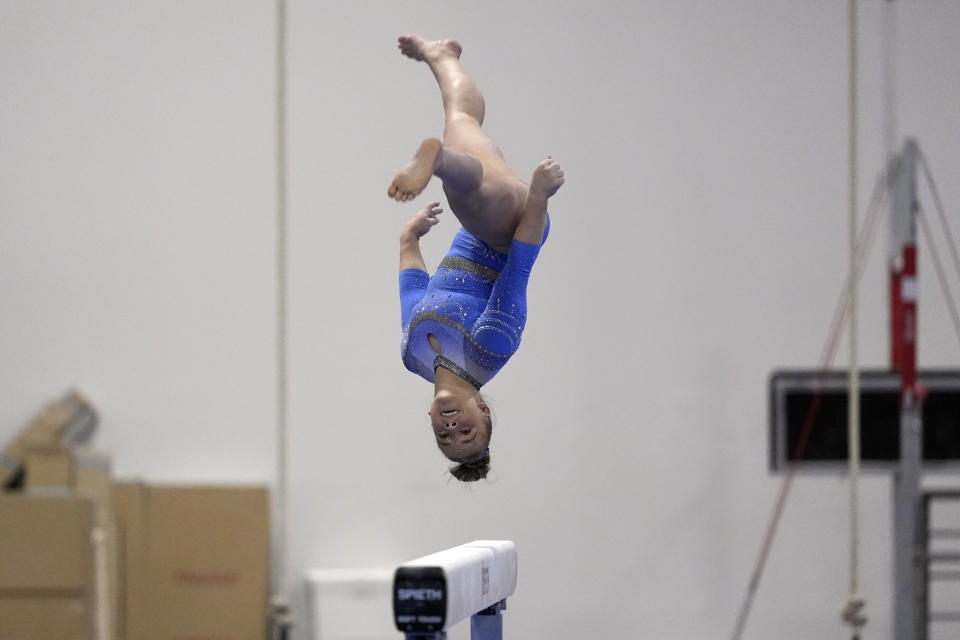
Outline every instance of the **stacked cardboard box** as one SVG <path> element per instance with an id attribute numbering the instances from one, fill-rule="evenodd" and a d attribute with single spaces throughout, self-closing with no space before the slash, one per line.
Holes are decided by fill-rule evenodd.
<path id="1" fill-rule="evenodd" d="M 89 421 L 76 416 L 95 416 L 86 403 L 78 404 L 78 395 L 70 394 L 71 402 L 59 402 L 47 408 L 5 448 L 5 460 L 16 462 L 0 470 L 0 485 L 8 485 L 16 475 L 19 489 L 0 494 L 0 640 L 181 640 L 187 638 L 215 638 L 219 640 L 262 640 L 267 632 L 269 565 L 268 491 L 261 486 L 158 486 L 140 482 L 114 482 L 109 455 L 101 451 L 69 444 L 68 431 L 89 433 Z"/>
<path id="2" fill-rule="evenodd" d="M 269 565 L 268 493 L 264 487 L 240 486 L 154 486 L 141 483 L 120 483 L 115 486 L 115 507 L 123 546 L 123 581 L 125 588 L 122 600 L 121 637 L 127 640 L 177 640 L 185 638 L 214 638 L 226 640 L 262 640 L 267 634 Z"/>
<path id="3" fill-rule="evenodd" d="M 109 456 L 74 445 L 88 441 L 96 426 L 98 416 L 88 400 L 74 390 L 45 406 L 0 452 L 0 487 L 22 489 L 0 495 L 0 637 L 4 640 L 114 640 L 118 583 L 116 537 L 112 517 Z"/>
<path id="4" fill-rule="evenodd" d="M 18 561 L 7 564 L 0 572 L 6 579 L 0 587 L 0 605 L 6 614 L 0 617 L 0 639 L 43 640 L 50 638 L 93 638 L 108 640 L 116 638 L 119 593 L 118 544 L 114 518 L 110 459 L 105 453 L 81 447 L 43 445 L 23 451 L 24 490 L 3 495 L 0 504 L 0 548 Z M 43 625 L 37 622 L 35 612 L 48 610 L 58 612 L 55 616 L 43 616 Z M 62 568 L 71 579 L 67 581 L 56 572 Z M 39 575 L 50 575 L 50 581 L 40 580 Z M 69 634 L 65 633 L 66 628 L 75 629 Z M 57 554 L 48 552 L 55 546 Z"/>
<path id="5" fill-rule="evenodd" d="M 91 536 L 94 524 L 94 506 L 92 500 L 84 497 L 51 495 L 47 496 L 0 495 L 0 638 L 7 640 L 82 640 L 93 637 L 94 551 Z"/>
<path id="6" fill-rule="evenodd" d="M 71 391 L 61 398 L 49 404 L 0 451 L 0 487 L 7 487 L 21 477 L 28 456 L 38 449 L 88 442 L 97 424 L 97 414 L 88 401 L 79 392 Z"/>

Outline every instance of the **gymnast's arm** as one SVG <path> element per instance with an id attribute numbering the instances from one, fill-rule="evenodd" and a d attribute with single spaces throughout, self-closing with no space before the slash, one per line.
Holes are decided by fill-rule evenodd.
<path id="1" fill-rule="evenodd" d="M 399 283 L 401 306 L 401 327 L 407 327 L 413 307 L 424 297 L 429 281 L 429 277 L 419 244 L 419 239 L 429 231 L 438 221 L 436 217 L 442 210 L 437 202 L 433 202 L 413 216 L 400 234 Z"/>
<path id="2" fill-rule="evenodd" d="M 474 326 L 473 337 L 482 346 L 500 355 L 511 355 L 518 347 L 526 319 L 526 288 L 533 265 L 538 255 L 548 223 L 547 206 L 548 199 L 555 194 L 564 183 L 564 174 L 558 163 L 549 156 L 534 169 L 521 219 L 515 231 L 508 258 L 495 283 L 486 308 Z"/>
<path id="3" fill-rule="evenodd" d="M 438 202 L 431 202 L 411 218 L 404 227 L 400 237 L 400 271 L 411 269 L 416 269 L 426 272 L 426 268 L 419 245 L 419 239 L 428 232 L 435 225 L 440 221 L 436 217 L 443 211 Z"/>
<path id="4" fill-rule="evenodd" d="M 399 269 L 401 273 L 408 270 L 417 270 L 425 272 L 427 271 L 425 263 L 420 249 L 418 236 L 409 234 L 406 230 L 401 234 L 400 241 L 400 260 Z"/>
<path id="5" fill-rule="evenodd" d="M 509 356 L 517 350 L 526 319 L 526 292 L 530 274 L 540 248 L 539 244 L 526 243 L 515 239 L 512 243 L 506 264 L 500 272 L 494 285 L 486 308 L 473 326 L 472 334 L 475 341 L 485 348 L 497 354 Z"/>

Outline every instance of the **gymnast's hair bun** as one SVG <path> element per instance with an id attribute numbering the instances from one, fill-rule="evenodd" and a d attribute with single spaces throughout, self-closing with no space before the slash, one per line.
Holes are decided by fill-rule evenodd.
<path id="1" fill-rule="evenodd" d="M 485 478 L 489 472 L 491 459 L 488 452 L 481 459 L 467 463 L 462 463 L 452 466 L 449 470 L 451 474 L 457 479 L 464 482 L 473 482 Z"/>

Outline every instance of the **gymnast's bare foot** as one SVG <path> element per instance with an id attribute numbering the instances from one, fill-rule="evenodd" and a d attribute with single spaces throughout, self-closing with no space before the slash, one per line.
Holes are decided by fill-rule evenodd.
<path id="1" fill-rule="evenodd" d="M 405 202 L 411 200 L 423 191 L 433 174 L 439 154 L 442 148 L 440 140 L 433 138 L 428 138 L 422 142 L 414 157 L 394 178 L 388 189 L 388 196 L 400 202 Z"/>
<path id="2" fill-rule="evenodd" d="M 455 40 L 449 39 L 428 41 L 418 34 L 409 34 L 398 37 L 398 45 L 402 54 L 415 60 L 430 62 L 447 55 L 452 55 L 459 59 L 463 47 Z"/>

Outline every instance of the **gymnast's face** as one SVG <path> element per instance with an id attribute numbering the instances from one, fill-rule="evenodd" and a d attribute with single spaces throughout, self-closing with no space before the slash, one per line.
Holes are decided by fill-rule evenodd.
<path id="1" fill-rule="evenodd" d="M 451 460 L 458 461 L 472 457 L 480 453 L 487 445 L 489 438 L 487 420 L 490 414 L 490 408 L 475 394 L 440 391 L 435 397 L 429 412 L 432 427 L 439 448 Z"/>

